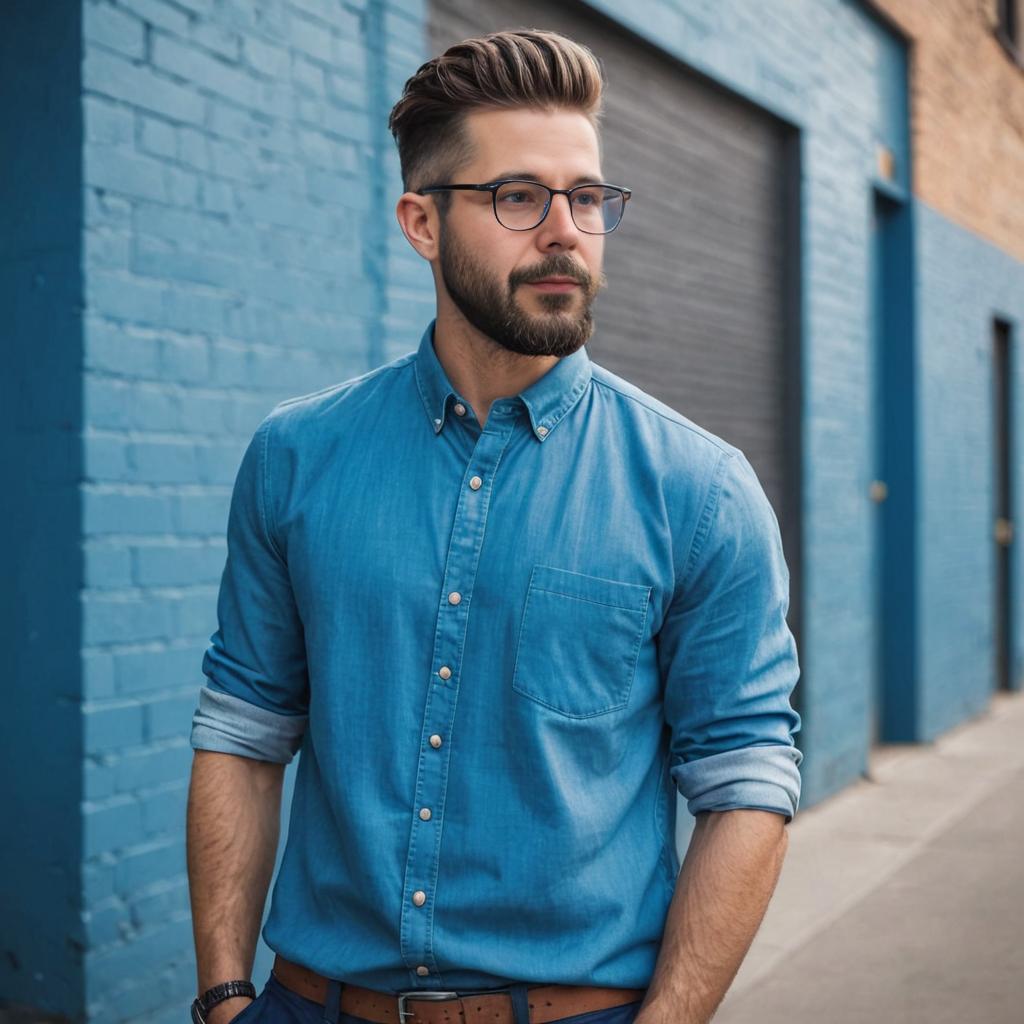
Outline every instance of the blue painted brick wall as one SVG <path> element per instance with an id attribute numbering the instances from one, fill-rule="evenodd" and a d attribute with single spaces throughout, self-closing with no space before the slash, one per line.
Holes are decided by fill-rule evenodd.
<path id="1" fill-rule="evenodd" d="M 1024 453 L 1024 366 L 1019 353 L 1024 337 L 1024 264 L 918 201 L 915 205 L 917 261 L 919 380 L 920 389 L 918 474 L 922 508 L 919 542 L 921 564 L 917 585 L 922 618 L 918 639 L 922 681 L 920 740 L 931 740 L 954 725 L 985 710 L 995 683 L 994 636 L 995 546 L 994 539 L 993 316 L 1009 320 L 1014 329 L 1012 340 L 1013 450 Z M 1013 673 L 1020 687 L 1023 601 L 1018 600 Z M 1017 596 L 1024 592 L 1024 579 L 1019 557 L 1012 573 Z M 1020 472 L 1014 472 L 1012 508 L 1020 509 L 1021 487 Z"/>
<path id="2" fill-rule="evenodd" d="M 82 595 L 84 930 L 87 1016 L 108 1021 L 178 1021 L 195 983 L 183 848 L 184 813 L 191 756 L 187 734 L 200 683 L 202 653 L 213 629 L 230 489 L 241 453 L 259 420 L 278 400 L 349 377 L 416 345 L 432 294 L 427 269 L 411 259 L 385 270 L 400 233 L 389 208 L 401 190 L 396 155 L 385 124 L 392 97 L 422 59 L 422 10 L 418 5 L 308 0 L 209 3 L 198 0 L 84 0 L 83 10 L 84 321 L 82 539 L 85 581 Z M 268 952 L 261 947 L 256 974 L 269 968 Z"/>

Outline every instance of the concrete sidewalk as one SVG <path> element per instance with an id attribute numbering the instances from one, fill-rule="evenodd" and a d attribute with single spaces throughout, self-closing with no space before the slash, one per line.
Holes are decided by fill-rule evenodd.
<path id="1" fill-rule="evenodd" d="M 874 751 L 868 778 L 807 811 L 799 811 L 790 826 L 790 845 L 778 887 L 746 960 L 713 1020 L 719 1024 L 1024 1024 L 1024 695 L 997 694 L 987 713 L 948 732 L 933 744 L 883 746 Z"/>

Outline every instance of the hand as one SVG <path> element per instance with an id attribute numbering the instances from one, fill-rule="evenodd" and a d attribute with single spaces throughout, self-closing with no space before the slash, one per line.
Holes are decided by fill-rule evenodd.
<path id="1" fill-rule="evenodd" d="M 207 1024 L 228 1024 L 246 1008 L 253 1000 L 245 996 L 234 996 L 219 1003 L 210 1010 L 206 1016 Z"/>

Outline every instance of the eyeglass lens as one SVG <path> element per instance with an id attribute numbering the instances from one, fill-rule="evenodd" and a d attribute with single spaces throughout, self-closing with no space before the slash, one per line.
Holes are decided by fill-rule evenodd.
<path id="1" fill-rule="evenodd" d="M 494 207 L 499 221 L 503 226 L 515 230 L 524 230 L 534 227 L 544 218 L 545 206 L 552 197 L 545 187 L 528 181 L 504 182 L 495 192 Z M 616 189 L 597 185 L 578 188 L 572 192 L 570 207 L 574 222 L 580 230 L 589 233 L 605 233 L 615 228 L 621 218 L 625 201 L 624 194 Z"/>

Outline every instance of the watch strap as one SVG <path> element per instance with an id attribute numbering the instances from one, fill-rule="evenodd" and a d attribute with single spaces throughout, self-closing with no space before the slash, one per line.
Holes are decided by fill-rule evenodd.
<path id="1" fill-rule="evenodd" d="M 200 1005 L 204 1015 L 215 1006 L 226 999 L 241 996 L 256 999 L 256 989 L 250 980 L 231 980 L 212 987 L 200 995 L 197 1000 Z"/>

